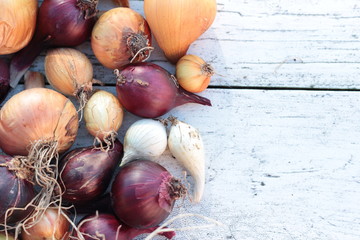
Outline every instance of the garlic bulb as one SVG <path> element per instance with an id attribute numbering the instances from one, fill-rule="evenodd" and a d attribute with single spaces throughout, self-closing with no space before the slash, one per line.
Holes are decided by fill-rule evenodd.
<path id="1" fill-rule="evenodd" d="M 192 126 L 178 120 L 174 118 L 169 119 L 172 123 L 168 139 L 168 143 L 169 149 L 173 156 L 184 166 L 186 170 L 190 173 L 194 180 L 194 184 L 193 199 L 194 202 L 200 202 L 204 191 L 205 181 L 205 155 L 203 143 L 199 131 Z"/>
<path id="2" fill-rule="evenodd" d="M 87 129 L 89 133 L 101 142 L 104 142 L 107 146 L 111 146 L 116 137 L 117 132 L 122 124 L 124 112 L 121 106 L 118 99 L 112 94 L 106 91 L 100 90 L 92 95 L 89 100 L 85 106 L 84 111 L 84 117 Z"/>
<path id="3" fill-rule="evenodd" d="M 121 163 L 121 166 L 127 162 L 135 158 L 142 157 L 156 157 L 161 155 L 165 150 L 167 146 L 167 135 L 165 126 L 160 122 L 156 120 L 150 119 L 143 119 L 137 121 L 130 126 L 125 135 L 124 142 L 124 156 Z"/>
<path id="4" fill-rule="evenodd" d="M 212 66 L 196 55 L 189 54 L 184 56 L 177 62 L 176 67 L 176 77 L 181 87 L 190 92 L 197 93 L 204 91 L 208 87 L 211 78 L 214 74 L 214 70 Z"/>

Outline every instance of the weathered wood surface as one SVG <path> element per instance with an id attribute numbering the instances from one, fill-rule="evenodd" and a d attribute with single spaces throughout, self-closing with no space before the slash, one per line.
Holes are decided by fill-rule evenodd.
<path id="1" fill-rule="evenodd" d="M 270 239 L 283 240 L 319 239 L 324 240 L 360 240 L 360 94 L 359 65 L 360 3 L 355 0 L 308 0 L 302 1 L 218 0 L 218 15 L 211 29 L 192 45 L 189 52 L 197 54 L 210 62 L 220 75 L 214 76 L 211 88 L 200 94 L 212 100 L 212 107 L 189 104 L 176 108 L 164 117 L 172 115 L 198 128 L 203 136 L 207 154 L 206 190 L 203 201 L 195 206 L 187 200 L 178 203 L 172 216 L 187 212 L 200 214 L 220 221 L 227 226 L 200 230 L 180 231 L 175 239 L 199 239 L 221 240 L 225 239 L 258 240 Z M 102 88 L 115 94 L 114 81 L 111 71 L 100 66 L 90 49 L 88 42 L 78 48 L 86 53 L 94 63 L 96 77 L 109 85 Z M 168 151 L 158 161 L 163 164 L 176 176 L 181 177 L 183 169 L 178 165 Z M 73 148 L 93 144 L 92 138 L 81 124 L 79 134 Z M 175 67 L 167 63 L 161 52 L 158 48 L 150 59 L 173 72 Z M 129 125 L 139 118 L 127 113 L 118 136 L 122 140 Z M 174 222 L 173 227 L 185 227 L 206 222 L 188 219 Z M 131 7 L 143 14 L 142 1 L 131 1 Z M 33 66 L 34 70 L 43 71 L 43 54 Z M 21 84 L 12 94 L 22 90 Z M 191 183 L 191 176 L 186 179 Z"/>

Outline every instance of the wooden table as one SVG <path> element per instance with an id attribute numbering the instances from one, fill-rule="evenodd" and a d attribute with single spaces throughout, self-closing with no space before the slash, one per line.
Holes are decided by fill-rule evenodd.
<path id="1" fill-rule="evenodd" d="M 215 219 L 225 225 L 200 230 L 178 231 L 176 239 L 209 239 L 213 240 L 230 239 L 244 240 L 293 239 L 353 240 L 360 239 L 360 56 L 360 2 L 356 0 L 268 0 L 218 0 L 218 13 L 213 26 L 190 47 L 189 53 L 196 54 L 212 64 L 218 74 L 213 77 L 210 88 L 200 94 L 212 100 L 212 107 L 190 104 L 178 107 L 165 116 L 172 115 L 200 129 L 207 153 L 206 174 L 206 188 L 203 201 L 195 205 L 186 200 L 178 201 L 172 216 L 182 213 L 196 213 Z M 94 65 L 96 78 L 106 82 L 107 86 L 102 88 L 115 94 L 115 79 L 111 71 L 101 66 L 93 55 L 89 43 L 77 47 L 89 56 Z M 181 177 L 183 169 L 175 161 L 168 151 L 158 161 L 163 164 L 176 176 Z M 82 124 L 73 148 L 92 144 L 92 139 Z M 156 49 L 150 60 L 174 73 L 174 67 L 167 62 L 156 44 Z M 177 228 L 207 223 L 197 217 L 174 222 L 172 226 Z M 121 141 L 130 124 L 139 118 L 127 113 L 119 134 Z M 32 70 L 43 71 L 44 52 L 33 65 Z M 131 7 L 143 14 L 143 1 L 131 1 Z M 21 84 L 11 94 L 24 89 Z M 186 179 L 191 183 L 191 176 Z"/>

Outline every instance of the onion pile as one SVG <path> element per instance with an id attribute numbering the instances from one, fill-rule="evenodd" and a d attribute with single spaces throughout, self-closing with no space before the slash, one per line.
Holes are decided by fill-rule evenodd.
<path id="1" fill-rule="evenodd" d="M 176 234 L 171 229 L 163 230 L 160 226 L 170 215 L 178 199 L 184 198 L 191 191 L 192 202 L 199 202 L 204 197 L 206 161 L 202 139 L 197 129 L 175 118 L 163 119 L 153 119 L 164 115 L 176 107 L 189 103 L 211 106 L 211 100 L 195 94 L 206 89 L 214 72 L 213 68 L 198 56 L 188 54 L 184 56 L 191 43 L 209 28 L 215 17 L 216 0 L 200 0 L 197 7 L 189 0 L 166 1 L 160 0 L 144 0 L 144 9 L 150 25 L 140 13 L 129 8 L 129 0 L 112 0 L 123 7 L 114 8 L 97 17 L 97 0 L 44 0 L 38 10 L 36 0 L 3 0 L 0 4 L 1 12 L 0 23 L 0 54 L 13 54 L 9 65 L 0 58 L 0 103 L 4 100 L 11 87 L 15 87 L 24 75 L 25 89 L 11 97 L 0 110 L 0 148 L 6 155 L 0 155 L 0 231 L 5 230 L 7 234 L 15 233 L 14 239 L 81 239 L 99 239 L 130 240 L 141 234 L 150 233 L 150 237 L 157 233 L 170 239 Z M 193 178 L 193 186 L 189 190 L 168 170 L 157 162 L 167 148 L 175 158 Z M 114 82 L 108 86 L 116 90 L 116 96 L 105 90 L 93 90 L 94 76 L 92 61 L 97 61 L 115 73 Z M 147 62 L 153 50 L 151 30 L 154 34 L 166 57 L 173 63 L 177 63 L 176 76 L 156 64 Z M 44 66 L 46 78 L 54 90 L 45 87 L 44 73 L 26 71 L 41 51 L 53 47 L 47 51 Z M 71 148 L 75 142 L 79 128 L 86 128 L 94 142 L 92 146 Z M 141 117 L 128 128 L 122 142 L 118 133 L 128 113 Z M 74 47 L 89 40 L 96 59 L 92 59 Z M 72 101 L 65 96 L 77 97 L 81 114 L 79 119 L 78 111 Z M 84 214 L 85 218 L 75 225 L 78 212 Z M 85 124 L 78 126 L 84 113 Z M 167 129 L 169 121 L 172 125 Z"/>

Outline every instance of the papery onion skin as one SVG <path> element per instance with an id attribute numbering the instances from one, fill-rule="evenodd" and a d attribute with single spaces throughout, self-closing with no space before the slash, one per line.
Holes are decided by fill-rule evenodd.
<path id="1" fill-rule="evenodd" d="M 186 188 L 163 167 L 159 164 L 148 160 L 138 159 L 126 164 L 122 167 L 113 182 L 111 190 L 112 206 L 117 217 L 126 224 L 132 227 L 142 229 L 156 226 L 168 217 L 172 210 L 176 199 L 180 198 L 186 194 Z"/>
<path id="2" fill-rule="evenodd" d="M 0 55 L 15 53 L 27 45 L 30 41 L 33 36 L 35 30 L 37 13 L 38 7 L 38 0 L 1 0 L 0 3 L 1 14 L 0 15 Z"/>
<path id="3" fill-rule="evenodd" d="M 78 50 L 70 48 L 55 48 L 48 51 L 44 63 L 45 73 L 47 78 L 49 82 L 55 89 L 64 94 L 68 96 L 78 96 L 80 91 L 90 92 L 92 91 L 93 69 L 92 65 L 90 61 L 87 56 Z"/>
<path id="4" fill-rule="evenodd" d="M 63 189 L 63 193 L 62 198 L 68 202 L 73 203 L 84 203 L 97 198 L 104 193 L 110 183 L 111 178 L 116 166 L 119 164 L 123 153 L 123 147 L 120 141 L 116 140 L 109 150 L 105 151 L 99 148 L 92 147 L 78 148 L 73 150 L 64 156 L 64 157 L 61 161 L 60 170 L 60 185 Z"/>
<path id="5" fill-rule="evenodd" d="M 2 102 L 6 97 L 10 89 L 10 78 L 9 67 L 7 63 L 2 59 L 0 59 L 0 105 Z"/>
<path id="6" fill-rule="evenodd" d="M 113 94 L 102 90 L 97 91 L 91 96 L 84 109 L 84 118 L 86 123 L 86 127 L 89 133 L 93 136 L 99 139 L 104 142 L 108 141 L 112 141 L 113 136 L 117 134 L 117 132 L 122 125 L 124 112 L 121 105 L 119 101 Z"/>
<path id="7" fill-rule="evenodd" d="M 74 47 L 84 42 L 89 39 L 93 27 L 96 21 L 97 4 L 98 0 L 89 1 L 85 0 L 44 0 L 40 6 L 36 25 L 37 27 L 34 36 L 28 45 L 23 49 L 13 56 L 10 66 L 10 77 L 11 81 L 10 85 L 14 88 L 30 66 L 42 50 L 50 46 L 67 47 Z"/>
<path id="8" fill-rule="evenodd" d="M 125 66 L 117 76 L 118 80 L 116 85 L 117 95 L 122 106 L 128 111 L 138 116 L 146 118 L 156 118 L 161 116 L 178 106 L 188 103 L 196 103 L 204 105 L 211 106 L 211 103 L 209 99 L 191 93 L 178 86 L 175 77 L 157 64 L 143 62 L 145 63 L 138 63 Z"/>
<path id="9" fill-rule="evenodd" d="M 22 231 L 21 236 L 22 240 L 58 240 L 69 239 L 67 238 L 70 234 L 70 223 L 63 214 L 67 214 L 63 212 L 60 212 L 58 208 L 47 208 L 41 218 L 33 226 Z"/>
<path id="10" fill-rule="evenodd" d="M 24 219 L 33 211 L 33 207 L 29 207 L 25 210 L 16 210 L 11 214 L 9 214 L 7 218 L 6 217 L 6 211 L 11 208 L 22 208 L 26 207 L 35 196 L 35 192 L 33 184 L 28 181 L 26 174 L 23 174 L 20 169 L 16 171 L 9 170 L 9 168 L 12 164 L 13 158 L 9 156 L 0 155 L 0 173 L 1 178 L 0 185 L 0 224 L 4 224 L 6 218 L 6 222 L 9 225 L 13 224 Z M 7 167 L 2 165 L 9 165 Z"/>
<path id="11" fill-rule="evenodd" d="M 129 227 L 125 225 L 118 221 L 114 215 L 101 213 L 97 215 L 95 214 L 89 215 L 82 219 L 78 226 L 79 226 L 79 231 L 82 233 L 85 240 L 93 240 L 95 237 L 104 236 L 106 240 L 131 240 L 141 234 L 154 232 L 153 231 L 157 228 L 155 227 L 147 229 L 138 229 Z M 159 234 L 164 236 L 170 239 L 175 236 L 175 232 L 166 232 Z"/>
<path id="12" fill-rule="evenodd" d="M 91 44 L 94 54 L 101 64 L 108 68 L 113 69 L 119 68 L 127 64 L 132 60 L 135 62 L 142 62 L 150 56 L 151 50 L 145 50 L 135 58 L 135 54 L 142 48 L 151 47 L 151 34 L 150 29 L 145 19 L 137 12 L 129 8 L 120 7 L 118 8 L 114 8 L 104 13 L 96 23 L 93 29 L 91 37 Z M 135 44 L 137 45 L 133 47 L 128 43 Z"/>
<path id="13" fill-rule="evenodd" d="M 181 87 L 190 92 L 197 93 L 204 91 L 207 88 L 214 73 L 214 70 L 211 65 L 207 63 L 201 58 L 195 55 L 189 54 L 184 56 L 177 62 L 176 67 L 176 77 Z"/>
<path id="14" fill-rule="evenodd" d="M 77 111 L 72 102 L 63 95 L 53 90 L 44 88 L 32 88 L 21 92 L 14 95 L 5 103 L 0 112 L 0 145 L 3 151 L 10 155 L 17 155 L 26 156 L 31 145 L 35 142 L 40 140 L 47 141 L 57 141 L 57 151 L 60 153 L 65 151 L 71 147 L 76 137 L 78 129 L 78 116 Z"/>
<path id="15" fill-rule="evenodd" d="M 174 0 L 170 1 L 158 0 L 144 0 L 144 13 L 154 36 L 169 61 L 175 64 L 181 57 L 185 55 L 191 43 L 192 43 L 210 27 L 215 18 L 217 9 L 216 0 L 197 0 L 195 5 L 194 0 Z"/>

